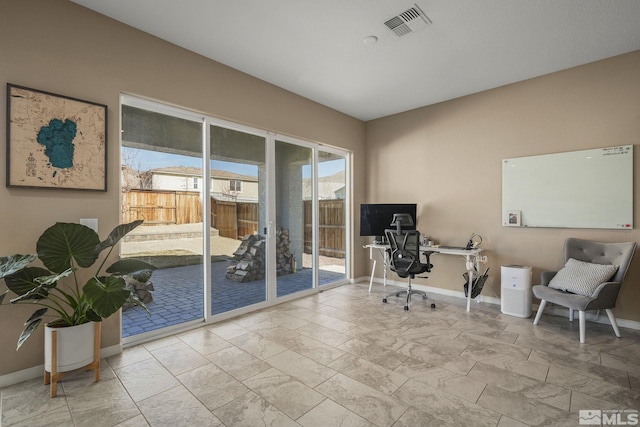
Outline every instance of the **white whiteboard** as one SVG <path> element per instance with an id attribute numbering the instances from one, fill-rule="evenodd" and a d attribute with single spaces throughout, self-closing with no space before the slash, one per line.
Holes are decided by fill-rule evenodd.
<path id="1" fill-rule="evenodd" d="M 503 159 L 502 168 L 502 226 L 583 228 L 626 229 L 633 229 L 633 145 L 620 146 L 517 158 Z M 519 215 L 519 220 L 512 214 Z"/>

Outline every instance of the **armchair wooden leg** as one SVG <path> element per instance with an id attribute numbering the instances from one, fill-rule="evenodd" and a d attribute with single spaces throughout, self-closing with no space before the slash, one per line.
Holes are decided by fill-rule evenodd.
<path id="1" fill-rule="evenodd" d="M 579 311 L 579 325 L 580 343 L 585 343 L 585 332 L 586 324 L 585 311 Z"/>
<path id="2" fill-rule="evenodd" d="M 612 309 L 607 309 L 605 310 L 607 314 L 616 336 L 619 338 L 621 337 L 620 331 L 619 329 L 614 315 Z"/>
<path id="3" fill-rule="evenodd" d="M 546 300 L 541 300 L 539 306 L 536 316 L 534 320 L 533 324 L 536 325 L 538 324 L 544 310 L 546 304 Z"/>
<path id="4" fill-rule="evenodd" d="M 572 322 L 574 321 L 574 310 L 571 308 L 569 308 L 569 321 Z"/>

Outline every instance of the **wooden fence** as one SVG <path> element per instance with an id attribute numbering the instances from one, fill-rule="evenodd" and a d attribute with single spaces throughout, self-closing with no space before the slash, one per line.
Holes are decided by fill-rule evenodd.
<path id="1" fill-rule="evenodd" d="M 319 200 L 319 251 L 320 255 L 338 258 L 344 258 L 346 238 L 345 231 L 345 203 L 341 198 L 336 200 Z M 312 247 L 312 201 L 304 201 L 304 249 L 305 253 L 311 253 Z"/>
<path id="2" fill-rule="evenodd" d="M 212 226 L 219 230 L 220 236 L 239 239 L 248 234 L 253 234 L 258 231 L 258 223 L 259 207 L 258 203 L 234 202 L 216 200 L 212 197 L 211 202 L 211 218 Z"/>
<path id="3" fill-rule="evenodd" d="M 178 191 L 138 190 L 132 190 L 123 192 L 123 201 L 122 210 L 123 222 L 126 223 L 139 219 L 143 219 L 146 225 L 159 225 L 184 224 L 202 222 L 202 207 L 199 194 L 194 192 Z"/>
<path id="4" fill-rule="evenodd" d="M 123 222 L 127 223 L 139 219 L 145 219 L 145 225 L 159 225 L 184 224 L 202 222 L 202 207 L 199 194 L 194 192 L 145 190 L 131 190 L 123 193 Z M 211 198 L 211 216 L 212 226 L 219 230 L 220 236 L 239 239 L 244 235 L 258 233 L 259 219 L 259 203 L 222 201 Z M 345 200 L 320 200 L 319 205 L 319 255 L 341 258 L 345 257 Z M 311 253 L 312 245 L 312 201 L 304 201 L 304 253 Z"/>

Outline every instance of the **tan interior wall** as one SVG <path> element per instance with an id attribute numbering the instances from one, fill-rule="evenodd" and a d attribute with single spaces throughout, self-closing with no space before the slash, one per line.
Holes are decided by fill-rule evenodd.
<path id="1" fill-rule="evenodd" d="M 196 110 L 218 117 L 351 150 L 354 154 L 354 184 L 355 204 L 363 203 L 364 161 L 364 123 L 136 30 L 65 0 L 4 1 L 0 2 L 0 84 L 11 83 L 108 105 L 108 189 L 107 193 L 50 190 L 10 189 L 0 184 L 0 256 L 34 251 L 36 238 L 55 221 L 76 222 L 81 218 L 98 218 L 102 238 L 119 222 L 119 96 L 122 91 Z M 28 315 L 34 310 L 30 307 L 2 306 L 0 310 L 0 375 L 43 364 L 41 330 L 16 353 L 14 344 Z M 120 319 L 114 315 L 103 326 L 103 347 L 115 345 L 120 341 Z M 6 133 L 6 90 L 0 90 L 0 136 Z M 0 176 L 5 177 L 5 163 L 3 159 L 0 163 Z"/>
<path id="2" fill-rule="evenodd" d="M 101 234 L 115 226 L 119 219 L 119 187 L 118 104 L 121 91 L 178 105 L 230 120 L 352 150 L 354 154 L 353 207 L 365 202 L 417 202 L 420 207 L 418 229 L 441 243 L 463 244 L 472 232 L 482 234 L 489 259 L 490 281 L 482 294 L 499 297 L 499 269 L 504 264 L 533 265 L 535 278 L 543 270 L 560 267 L 563 239 L 572 236 L 610 241 L 640 241 L 638 210 L 640 186 L 634 188 L 636 229 L 624 231 L 557 229 L 522 229 L 501 227 L 501 159 L 505 158 L 635 143 L 640 140 L 640 51 L 630 54 L 366 123 L 366 152 L 364 123 L 160 40 L 64 0 L 1 1 L 0 6 L 0 80 L 108 105 L 108 133 L 109 191 L 105 193 L 0 188 L 0 255 L 33 251 L 38 234 L 55 221 L 74 221 L 87 217 L 99 218 Z M 4 344 L 0 350 L 0 375 L 42 364 L 42 340 L 35 336 L 16 354 L 13 344 L 31 307 L 0 307 L 0 339 Z M 619 318 L 639 321 L 640 286 L 640 255 L 636 257 L 615 309 Z M 435 267 L 428 280 L 419 283 L 461 291 L 464 263 L 455 257 L 433 257 Z M 368 275 L 367 254 L 358 248 L 365 238 L 355 238 L 353 277 Z M 103 347 L 119 343 L 120 320 L 115 316 L 104 324 Z M 6 117 L 5 90 L 0 96 L 0 117 Z M 635 146 L 635 179 L 637 183 L 640 148 Z M 7 132 L 4 118 L 0 122 L 0 136 Z M 0 160 L 0 177 L 5 175 L 5 162 Z M 405 178 L 413 182 L 408 186 L 396 184 Z"/>
<path id="3" fill-rule="evenodd" d="M 568 236 L 605 241 L 640 241 L 640 188 L 638 178 L 640 148 L 640 50 L 632 53 L 439 104 L 376 120 L 367 123 L 367 200 L 372 203 L 415 202 L 419 204 L 418 230 L 443 244 L 464 245 L 473 232 L 480 234 L 489 259 L 490 278 L 482 294 L 499 298 L 501 265 L 517 264 L 533 266 L 534 284 L 538 280 L 540 271 L 561 268 L 563 242 Z M 507 158 L 630 144 L 634 144 L 634 230 L 548 229 L 501 227 L 501 160 Z M 440 255 L 432 258 L 434 268 L 429 278 L 418 283 L 462 292 L 464 262 L 454 257 Z M 640 321 L 640 253 L 635 258 L 619 297 L 615 313 L 618 318 Z"/>

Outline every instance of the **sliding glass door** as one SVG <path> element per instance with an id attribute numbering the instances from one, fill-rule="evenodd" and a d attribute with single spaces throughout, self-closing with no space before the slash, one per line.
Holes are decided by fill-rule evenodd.
<path id="1" fill-rule="evenodd" d="M 312 241 L 314 237 L 313 227 L 307 227 L 306 221 L 312 221 L 313 214 L 310 218 L 305 218 L 305 204 L 304 195 L 313 192 L 313 173 L 312 168 L 313 152 L 311 148 L 282 141 L 275 140 L 275 167 L 276 183 L 275 187 L 276 209 L 276 228 L 275 232 L 276 246 L 275 262 L 277 278 L 277 296 L 280 297 L 313 288 L 315 283 L 313 244 L 305 248 L 305 231 Z"/>
<path id="2" fill-rule="evenodd" d="M 345 280 L 347 276 L 346 263 L 347 234 L 348 230 L 347 215 L 347 197 L 348 193 L 347 176 L 347 159 L 345 153 L 318 150 L 318 216 L 318 269 L 319 285 L 328 285 L 340 280 Z"/>
<path id="3" fill-rule="evenodd" d="M 321 286 L 346 283 L 348 250 L 348 153 L 316 144 L 205 116 L 197 113 L 134 97 L 122 95 L 121 142 L 122 223 L 143 218 L 144 223 L 121 242 L 121 256 L 141 258 L 156 266 L 152 279 L 153 286 L 135 290 L 149 308 L 151 316 L 137 306 L 124 310 L 122 316 L 124 343 L 141 340 L 168 328 L 177 329 L 221 316 L 228 317 L 273 304 L 279 299 L 311 292 Z"/>
<path id="4" fill-rule="evenodd" d="M 132 281 L 131 285 L 140 299 L 150 308 L 150 315 L 140 307 L 125 307 L 122 313 L 122 336 L 125 338 L 204 319 L 203 280 L 203 215 L 201 194 L 204 183 L 202 171 L 203 155 L 202 144 L 203 120 L 159 104 L 133 98 L 125 98 L 122 107 L 121 153 L 121 187 L 122 191 L 121 222 L 126 223 L 136 220 L 144 220 L 143 224 L 126 236 L 121 243 L 121 257 L 142 259 L 157 267 L 152 276 L 151 285 L 139 286 Z"/>
<path id="5" fill-rule="evenodd" d="M 211 314 L 216 315 L 266 301 L 267 297 L 267 256 L 268 246 L 266 228 L 267 177 L 266 172 L 266 137 L 217 125 L 210 125 L 210 207 L 211 229 L 210 241 L 211 257 Z"/>

